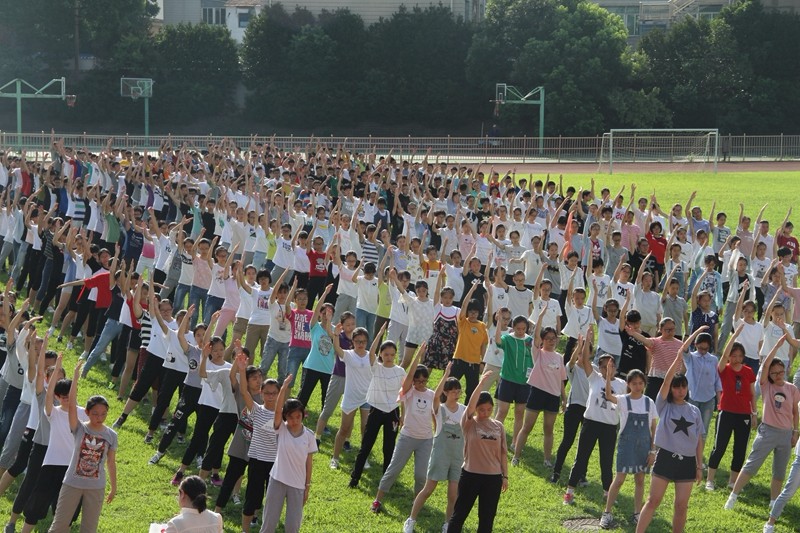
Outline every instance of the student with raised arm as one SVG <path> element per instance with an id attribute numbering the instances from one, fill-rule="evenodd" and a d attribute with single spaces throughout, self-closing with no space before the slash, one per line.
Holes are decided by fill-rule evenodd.
<path id="1" fill-rule="evenodd" d="M 370 379 L 366 395 L 366 402 L 371 406 L 360 449 L 351 476 L 350 489 L 357 486 L 366 463 L 379 431 L 383 430 L 383 472 L 387 470 L 394 450 L 400 418 L 399 405 L 397 394 L 406 376 L 405 369 L 395 364 L 398 349 L 392 340 L 380 342 L 384 331 L 380 331 L 375 337 L 368 354 L 370 366 Z"/>
<path id="2" fill-rule="evenodd" d="M 665 279 L 664 287 L 661 296 L 661 307 L 663 316 L 672 318 L 675 322 L 676 328 L 675 336 L 682 339 L 689 324 L 689 318 L 687 302 L 681 294 L 681 286 L 680 281 L 684 276 L 678 273 L 678 265 L 674 265 Z"/>
<path id="3" fill-rule="evenodd" d="M 463 443 L 463 434 L 460 422 L 466 407 L 459 402 L 462 390 L 460 382 L 449 374 L 454 363 L 449 363 L 433 395 L 433 412 L 435 419 L 435 430 L 425 484 L 423 488 L 416 496 L 409 517 L 404 523 L 404 533 L 413 533 L 417 517 L 422 508 L 441 480 L 447 482 L 447 505 L 445 513 L 446 522 L 452 515 L 457 495 L 458 483 L 463 463 L 464 448 Z"/>
<path id="4" fill-rule="evenodd" d="M 633 292 L 634 296 L 632 302 L 632 308 L 640 312 L 642 324 L 641 329 L 654 337 L 657 333 L 657 329 L 662 317 L 661 299 L 657 292 L 655 292 L 656 282 L 653 273 L 643 267 L 652 256 L 652 253 L 648 253 L 643 261 L 642 266 L 638 271 Z"/>
<path id="5" fill-rule="evenodd" d="M 598 333 L 597 349 L 596 352 L 598 358 L 601 353 L 607 353 L 613 355 L 617 366 L 620 359 L 623 347 L 620 335 L 619 316 L 620 309 L 619 302 L 613 298 L 607 299 L 602 306 L 598 307 L 598 295 L 600 291 L 597 286 L 597 281 L 593 279 L 592 292 L 592 301 L 590 307 L 593 313 Z"/>
<path id="6" fill-rule="evenodd" d="M 653 464 L 656 452 L 654 442 L 657 418 L 655 406 L 651 399 L 644 395 L 646 378 L 643 372 L 636 370 L 629 372 L 626 377 L 627 393 L 623 395 L 614 394 L 612 381 L 613 377 L 612 366 L 607 367 L 605 395 L 607 400 L 617 405 L 620 422 L 617 451 L 616 475 L 608 491 L 605 508 L 600 521 L 602 528 L 610 528 L 614 522 L 612 511 L 627 474 L 633 474 L 635 483 L 632 522 L 637 523 L 643 504 L 645 475 Z"/>
<path id="7" fill-rule="evenodd" d="M 493 401 L 490 393 L 483 390 L 490 377 L 490 372 L 485 371 L 462 416 L 461 423 L 464 440 L 464 461 L 458 485 L 458 496 L 455 503 L 453 513 L 449 519 L 447 531 L 451 533 L 462 533 L 464 523 L 478 500 L 478 531 L 492 531 L 495 517 L 501 493 L 508 489 L 508 471 L 506 442 L 502 423 L 492 418 Z"/>
<path id="8" fill-rule="evenodd" d="M 471 394 L 477 386 L 480 377 L 481 363 L 486 353 L 489 341 L 486 324 L 480 320 L 479 316 L 481 305 L 472 299 L 478 284 L 473 284 L 468 291 L 458 314 L 458 335 L 452 359 L 452 365 L 448 365 L 451 369 L 451 376 L 457 379 L 466 378 L 466 391 Z"/>
<path id="9" fill-rule="evenodd" d="M 726 346 L 718 364 L 718 370 L 722 386 L 722 390 L 717 421 L 714 447 L 709 459 L 706 486 L 706 490 L 715 491 L 715 479 L 716 471 L 726 451 L 731 435 L 734 437 L 734 442 L 728 486 L 732 488 L 744 462 L 750 433 L 757 426 L 757 401 L 754 384 L 756 379 L 755 373 L 744 363 L 746 352 L 744 346 L 737 340 L 746 327 L 743 322 L 737 327 Z"/>
<path id="10" fill-rule="evenodd" d="M 284 530 L 288 533 L 296 533 L 300 531 L 303 517 L 303 509 L 309 498 L 312 482 L 313 454 L 319 451 L 312 431 L 303 425 L 305 406 L 295 398 L 287 398 L 293 376 L 287 375 L 279 392 L 274 415 L 274 429 L 277 441 L 277 452 L 275 462 L 269 474 L 270 480 L 267 490 L 262 533 L 274 533 L 276 529 L 285 505 Z"/>
<path id="11" fill-rule="evenodd" d="M 692 333 L 696 331 L 702 326 L 706 326 L 708 331 L 712 338 L 711 351 L 715 351 L 716 343 L 718 336 L 720 318 L 713 306 L 713 295 L 709 292 L 701 289 L 703 281 L 711 272 L 707 269 L 699 278 L 692 291 L 691 306 L 691 316 L 690 314 L 691 325 L 690 329 Z"/>
<path id="12" fill-rule="evenodd" d="M 800 391 L 791 383 L 785 380 L 787 366 L 782 359 L 776 359 L 776 355 L 788 338 L 785 333 L 772 347 L 762 364 L 759 374 L 759 380 L 763 398 L 763 415 L 752 448 L 742 469 L 724 506 L 725 510 L 732 510 L 742 490 L 752 477 L 756 475 L 769 455 L 773 454 L 772 475 L 770 486 L 770 506 L 772 507 L 781 490 L 790 456 L 791 450 L 798 442 L 800 419 L 798 404 L 800 400 Z"/>
<path id="13" fill-rule="evenodd" d="M 311 348 L 303 364 L 303 370 L 300 391 L 297 398 L 306 406 L 318 383 L 321 388 L 321 397 L 323 408 L 336 357 L 333 348 L 333 342 L 329 335 L 330 324 L 334 309 L 333 305 L 325 302 L 326 298 L 333 286 L 329 284 L 322 293 L 315 306 L 309 322 L 310 328 L 309 332 Z"/>
<path id="14" fill-rule="evenodd" d="M 591 342 L 581 335 L 566 367 L 566 371 L 570 386 L 570 392 L 563 404 L 567 404 L 564 410 L 562 440 L 557 451 L 552 474 L 548 480 L 552 483 L 557 483 L 568 453 L 573 445 L 579 429 L 583 422 L 589 391 L 589 384 L 588 377 L 593 371 L 592 365 Z"/>
<path id="15" fill-rule="evenodd" d="M 427 469 L 431 455 L 434 434 L 432 425 L 434 413 L 435 392 L 427 387 L 429 372 L 427 367 L 419 363 L 427 347 L 423 343 L 412 361 L 411 371 L 406 374 L 399 395 L 403 408 L 403 424 L 389 465 L 380 481 L 377 493 L 372 505 L 372 511 L 377 512 L 382 508 L 381 501 L 393 485 L 412 456 L 414 456 L 414 495 L 419 494 L 425 486 Z"/>
<path id="16" fill-rule="evenodd" d="M 117 488 L 116 463 L 117 434 L 110 428 L 104 424 L 110 406 L 103 396 L 93 396 L 88 399 L 85 409 L 89 422 L 83 422 L 78 418 L 77 387 L 83 361 L 79 361 L 74 372 L 68 402 L 69 427 L 74 436 L 75 445 L 69 467 L 67 468 L 50 531 L 54 533 L 62 533 L 70 530 L 69 525 L 77 507 L 81 504 L 81 531 L 97 531 L 104 499 L 109 505 L 114 499 Z M 105 497 L 106 471 L 110 485 L 110 492 Z"/>
<path id="17" fill-rule="evenodd" d="M 659 420 L 655 434 L 654 443 L 657 450 L 652 472 L 649 496 L 640 514 L 636 527 L 636 533 L 645 533 L 650 525 L 656 510 L 660 505 L 669 484 L 674 481 L 675 491 L 672 530 L 679 533 L 684 530 L 692 487 L 692 482 L 701 483 L 703 474 L 702 456 L 703 457 L 702 421 L 699 410 L 687 401 L 688 391 L 688 379 L 678 372 L 683 363 L 683 354 L 698 335 L 707 329 L 702 327 L 685 341 L 675 352 L 674 361 L 665 375 L 655 402 Z"/>
<path id="18" fill-rule="evenodd" d="M 512 459 L 512 466 L 518 465 L 529 434 L 533 428 L 540 413 L 544 411 L 544 439 L 543 450 L 545 466 L 549 468 L 552 464 L 553 431 L 557 415 L 566 397 L 564 385 L 567 377 L 562 354 L 555 351 L 558 341 L 558 334 L 550 328 L 542 328 L 542 316 L 540 316 L 535 329 L 531 349 L 533 368 L 528 374 L 526 381 L 529 386 L 529 390 L 523 424 L 514 441 L 514 455 Z M 593 337 L 592 327 L 588 326 L 588 334 Z M 506 352 L 506 359 L 516 356 Z"/>
<path id="19" fill-rule="evenodd" d="M 503 424 L 510 408 L 514 403 L 514 421 L 511 441 L 513 446 L 522 427 L 526 403 L 530 394 L 530 388 L 527 384 L 527 379 L 533 367 L 533 362 L 531 356 L 532 338 L 527 334 L 528 328 L 528 321 L 523 317 L 513 317 L 511 333 L 507 333 L 508 323 L 501 319 L 495 333 L 495 344 L 503 353 L 503 362 L 495 395 L 498 401 L 497 416 L 497 421 Z M 557 337 L 557 334 L 551 335 Z"/>

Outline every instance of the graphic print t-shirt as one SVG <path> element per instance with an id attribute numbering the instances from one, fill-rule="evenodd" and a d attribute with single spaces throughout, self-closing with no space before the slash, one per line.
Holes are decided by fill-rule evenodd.
<path id="1" fill-rule="evenodd" d="M 117 449 L 118 441 L 116 432 L 105 426 L 101 431 L 96 432 L 89 428 L 88 423 L 79 423 L 74 432 L 75 444 L 72 458 L 63 481 L 65 485 L 83 489 L 102 489 L 106 486 L 105 465 L 106 457 L 109 451 Z"/>

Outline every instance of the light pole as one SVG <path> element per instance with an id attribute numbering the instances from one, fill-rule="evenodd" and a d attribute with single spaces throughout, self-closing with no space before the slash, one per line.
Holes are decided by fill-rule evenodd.
<path id="1" fill-rule="evenodd" d="M 0 97 L 11 98 L 16 98 L 17 124 L 17 141 L 18 145 L 22 146 L 22 100 L 30 98 L 37 99 L 58 99 L 67 100 L 69 105 L 73 105 L 75 100 L 75 95 L 66 95 L 65 90 L 65 77 L 57 79 L 53 79 L 39 88 L 24 80 L 19 78 L 13 80 L 0 87 Z M 56 94 L 44 92 L 53 85 L 60 85 L 60 93 Z"/>

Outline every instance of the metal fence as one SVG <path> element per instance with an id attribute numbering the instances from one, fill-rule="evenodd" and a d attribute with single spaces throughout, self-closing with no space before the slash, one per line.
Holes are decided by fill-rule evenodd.
<path id="1" fill-rule="evenodd" d="M 538 162 L 559 163 L 579 162 L 583 163 L 600 162 L 603 135 L 591 137 L 549 137 L 541 139 L 537 137 L 372 137 L 310 137 L 289 135 L 275 137 L 274 141 L 279 148 L 304 152 L 318 142 L 326 144 L 331 150 L 340 145 L 350 151 L 364 153 L 371 151 L 384 156 L 390 152 L 397 158 L 408 159 L 413 153 L 418 160 L 430 149 L 432 162 L 437 156 L 441 162 L 488 163 L 534 163 Z M 800 160 L 800 135 L 728 135 L 720 136 L 719 159 L 726 155 L 731 161 L 781 161 Z M 165 136 L 146 137 L 137 135 L 84 133 L 80 134 L 58 134 L 56 138 L 63 139 L 66 146 L 99 151 L 107 145 L 109 138 L 113 137 L 113 147 L 156 153 Z M 179 147 L 185 142 L 189 148 L 204 150 L 211 144 L 218 144 L 225 138 L 231 139 L 240 149 L 246 149 L 253 142 L 268 142 L 270 137 L 206 135 L 200 136 L 172 135 L 172 147 Z M 51 137 L 49 133 L 23 133 L 20 137 L 15 133 L 0 131 L 0 147 L 33 152 L 47 152 L 50 148 Z M 677 159 L 683 154 L 675 153 Z"/>

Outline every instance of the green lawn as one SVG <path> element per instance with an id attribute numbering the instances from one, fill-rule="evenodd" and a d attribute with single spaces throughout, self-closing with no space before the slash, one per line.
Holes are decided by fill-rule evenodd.
<path id="1" fill-rule="evenodd" d="M 385 513 L 374 515 L 368 511 L 380 477 L 381 454 L 379 444 L 371 455 L 372 470 L 365 471 L 359 489 L 346 488 L 356 453 L 344 454 L 340 471 L 331 471 L 328 466 L 332 450 L 332 437 L 326 437 L 314 461 L 313 485 L 309 502 L 305 510 L 304 531 L 333 532 L 357 532 L 400 531 L 411 507 L 413 476 L 409 466 L 384 501 Z M 176 490 L 169 482 L 185 447 L 175 444 L 156 467 L 146 464 L 155 447 L 143 444 L 151 404 L 143 404 L 133 413 L 120 433 L 118 459 L 118 494 L 116 500 L 103 509 L 99 532 L 146 532 L 149 523 L 165 521 L 177 513 Z M 708 215 L 712 199 L 729 214 L 729 225 L 734 227 L 739 201 L 744 199 L 747 213 L 754 217 L 762 204 L 771 202 L 766 214 L 774 226 L 780 223 L 790 203 L 790 192 L 800 176 L 796 173 L 686 174 L 658 174 L 599 176 L 597 180 L 597 193 L 604 184 L 615 193 L 622 184 L 638 183 L 637 196 L 651 193 L 654 186 L 661 192 L 659 199 L 665 210 L 674 202 L 684 203 L 692 190 L 699 190 L 697 201 Z M 604 503 L 596 458 L 590 462 L 589 487 L 577 490 L 575 507 L 562 506 L 563 484 L 555 486 L 546 481 L 547 471 L 542 465 L 542 426 L 537 426 L 531 435 L 520 466 L 510 470 L 510 489 L 502 497 L 495 530 L 499 532 L 538 532 L 563 531 L 562 521 L 582 517 L 599 518 Z M 767 515 L 768 492 L 771 468 L 769 460 L 760 473 L 743 492 L 734 513 L 721 510 L 727 495 L 725 488 L 709 494 L 702 488 L 695 488 L 690 505 L 687 531 L 759 531 Z M 83 402 L 92 393 L 105 393 L 111 404 L 107 423 L 111 424 L 122 410 L 122 403 L 115 401 L 115 392 L 106 389 L 108 366 L 100 364 L 81 385 L 80 397 Z M 444 519 L 445 491 L 443 485 L 431 498 L 419 518 L 417 531 L 439 532 Z M 615 514 L 625 532 L 633 529 L 627 521 L 633 506 L 633 480 L 623 487 Z M 669 491 L 651 527 L 651 531 L 670 531 L 671 495 Z M 793 502 L 786 509 L 780 525 L 780 531 L 787 531 L 800 521 L 800 510 Z M 226 531 L 238 532 L 241 507 L 229 504 L 224 513 Z M 0 513 L 7 518 L 18 482 L 0 500 Z M 318 392 L 311 400 L 308 427 L 313 428 L 321 404 Z M 79 351 L 65 353 L 66 369 L 70 376 Z M 723 461 L 717 478 L 719 484 L 727 480 L 729 456 Z M 590 179 L 570 176 L 564 183 L 588 187 Z M 466 531 L 474 531 L 477 525 L 477 508 L 467 523 Z M 556 447 L 560 439 L 562 422 L 559 417 L 556 427 Z M 339 423 L 338 412 L 329 422 L 334 432 Z M 441 373 L 433 372 L 430 384 L 434 387 Z M 64 351 L 65 345 L 52 342 L 51 348 Z M 40 523 L 40 532 L 49 527 L 49 520 Z M 357 447 L 360 439 L 357 430 L 352 440 Z M 209 487 L 211 497 L 216 498 L 217 488 Z M 512 420 L 509 416 L 507 427 L 510 432 Z M 568 476 L 567 465 L 561 479 Z M 574 447 L 567 464 L 574 458 Z M 41 335 L 48 325 L 41 325 Z"/>

